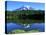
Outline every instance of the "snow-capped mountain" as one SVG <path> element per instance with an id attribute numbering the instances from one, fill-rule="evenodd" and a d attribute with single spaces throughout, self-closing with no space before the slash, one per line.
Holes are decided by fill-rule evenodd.
<path id="1" fill-rule="evenodd" d="M 33 8 L 29 6 L 23 6 L 17 9 L 15 10 L 32 10 Z"/>

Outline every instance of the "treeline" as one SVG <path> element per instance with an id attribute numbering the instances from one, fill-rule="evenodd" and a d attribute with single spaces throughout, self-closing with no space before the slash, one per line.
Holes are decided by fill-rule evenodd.
<path id="1" fill-rule="evenodd" d="M 8 15 L 9 13 L 12 14 L 10 13 L 15 14 L 13 13 L 18 14 L 44 14 L 44 10 L 17 10 L 13 11 L 5 11 Z"/>
<path id="2" fill-rule="evenodd" d="M 22 20 L 20 19 L 25 20 L 27 19 L 32 20 L 42 20 L 44 23 L 45 11 L 43 10 L 18 10 L 14 11 L 5 11 L 6 15 L 6 17 L 8 16 L 8 19 L 7 18 L 5 19 L 10 20 L 12 19 L 13 20 L 14 18 L 15 22 L 17 20 Z M 11 19 L 9 18 L 11 15 L 12 18 Z"/>

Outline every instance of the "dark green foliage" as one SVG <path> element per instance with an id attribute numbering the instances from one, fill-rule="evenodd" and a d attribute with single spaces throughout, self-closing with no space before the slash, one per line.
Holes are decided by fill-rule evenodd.
<path id="1" fill-rule="evenodd" d="M 7 18 L 7 22 L 18 22 L 18 23 L 21 22 L 21 23 L 39 22 L 40 21 L 41 22 L 41 21 L 44 22 L 44 14 L 46 14 L 44 13 L 44 10 L 16 10 L 16 11 L 6 11 L 7 15 L 6 17 Z M 8 17 L 8 18 L 7 18 Z"/>

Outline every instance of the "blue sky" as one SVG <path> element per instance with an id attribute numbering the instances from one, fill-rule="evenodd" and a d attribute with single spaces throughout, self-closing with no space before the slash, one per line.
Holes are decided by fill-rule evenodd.
<path id="1" fill-rule="evenodd" d="M 15 10 L 23 6 L 24 5 L 25 6 L 29 6 L 33 8 L 33 9 L 40 10 L 44 10 L 45 8 L 44 7 L 44 3 L 40 3 L 28 2 L 23 2 L 11 1 L 7 1 L 7 10 L 11 10 L 9 11 Z"/>

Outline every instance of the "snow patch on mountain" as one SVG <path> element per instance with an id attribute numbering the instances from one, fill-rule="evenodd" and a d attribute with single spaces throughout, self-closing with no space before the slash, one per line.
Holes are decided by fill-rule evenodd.
<path id="1" fill-rule="evenodd" d="M 33 8 L 29 6 L 25 5 L 26 6 L 23 6 L 15 10 L 32 10 Z"/>

